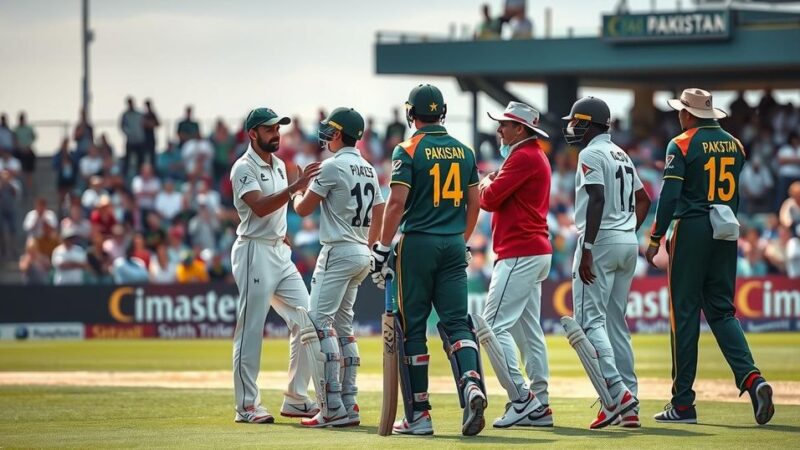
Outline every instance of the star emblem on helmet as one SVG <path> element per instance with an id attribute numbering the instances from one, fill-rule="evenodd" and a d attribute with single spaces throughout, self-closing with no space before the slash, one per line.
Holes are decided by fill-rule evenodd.
<path id="1" fill-rule="evenodd" d="M 437 110 L 438 106 L 435 102 L 433 102 L 429 105 L 431 113 L 432 112 L 435 112 Z"/>

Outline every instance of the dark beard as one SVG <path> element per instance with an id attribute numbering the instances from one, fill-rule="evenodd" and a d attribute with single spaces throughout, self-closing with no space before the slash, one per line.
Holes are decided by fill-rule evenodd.
<path id="1" fill-rule="evenodd" d="M 257 139 L 257 143 L 260 149 L 266 152 L 271 153 L 278 151 L 279 147 L 279 140 L 272 141 L 270 142 L 266 142 L 262 141 L 260 137 Z"/>

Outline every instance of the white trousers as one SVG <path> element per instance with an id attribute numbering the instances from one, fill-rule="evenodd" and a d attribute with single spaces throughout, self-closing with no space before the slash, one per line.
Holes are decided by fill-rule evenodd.
<path id="1" fill-rule="evenodd" d="M 317 329 L 327 328 L 332 325 L 339 337 L 354 335 L 352 326 L 354 315 L 353 309 L 359 286 L 369 273 L 370 267 L 370 251 L 367 246 L 358 244 L 350 245 L 324 246 L 319 255 L 311 283 L 310 306 L 309 314 Z"/>
<path id="2" fill-rule="evenodd" d="M 543 404 L 549 404 L 548 382 L 549 370 L 545 337 L 540 324 L 541 302 L 541 283 L 547 278 L 551 263 L 551 254 L 498 260 L 494 266 L 486 306 L 482 315 L 494 333 L 504 352 L 510 376 L 517 388 L 514 392 L 508 391 L 509 399 L 513 401 L 518 400 L 519 393 L 525 389 L 525 380 L 520 370 L 517 354 L 519 348 L 530 383 L 528 387 Z"/>
<path id="3" fill-rule="evenodd" d="M 232 247 L 232 271 L 239 290 L 237 317 L 233 345 L 233 370 L 236 410 L 242 412 L 250 406 L 258 406 L 261 402 L 257 380 L 260 368 L 264 326 L 271 305 L 286 323 L 290 331 L 289 382 L 285 396 L 294 403 L 305 401 L 308 397 L 308 385 L 311 375 L 311 368 L 301 362 L 301 345 L 299 332 L 300 314 L 307 314 L 299 306 L 307 310 L 309 305 L 309 294 L 296 267 L 291 260 L 291 248 L 282 242 L 275 241 L 238 239 Z"/>
<path id="4" fill-rule="evenodd" d="M 635 269 L 638 252 L 638 245 L 631 242 L 629 235 L 620 235 L 596 241 L 592 250 L 593 262 L 592 270 L 596 278 L 593 284 L 585 285 L 577 274 L 582 251 L 582 240 L 578 245 L 573 266 L 573 299 L 575 319 L 583 329 L 589 340 L 598 352 L 601 370 L 610 385 L 621 380 L 634 395 L 638 395 L 638 384 L 634 369 L 634 359 L 630 335 L 625 318 L 628 297 Z"/>

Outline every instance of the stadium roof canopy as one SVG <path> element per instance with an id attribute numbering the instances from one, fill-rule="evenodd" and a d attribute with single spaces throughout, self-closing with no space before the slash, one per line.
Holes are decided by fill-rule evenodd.
<path id="1" fill-rule="evenodd" d="M 701 86 L 710 90 L 731 89 L 800 88 L 800 13 L 734 9 L 701 10 L 672 13 L 603 15 L 601 36 L 551 39 L 501 40 L 434 40 L 424 36 L 378 33 L 375 64 L 376 74 L 393 74 L 455 77 L 463 90 L 475 93 L 482 91 L 503 104 L 516 97 L 505 89 L 505 82 L 535 82 L 548 84 L 548 111 L 567 109 L 576 98 L 578 86 L 632 89 L 638 95 L 647 96 L 658 90 L 678 91 L 688 86 Z"/>

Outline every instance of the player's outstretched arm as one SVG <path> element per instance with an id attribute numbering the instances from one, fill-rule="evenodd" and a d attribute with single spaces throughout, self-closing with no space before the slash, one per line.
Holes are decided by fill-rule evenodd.
<path id="1" fill-rule="evenodd" d="M 651 200 L 648 194 L 645 189 L 640 189 L 635 192 L 635 212 L 637 220 L 636 225 L 636 231 L 638 231 L 641 226 L 646 218 L 648 213 L 651 206 Z"/>
<path id="2" fill-rule="evenodd" d="M 296 213 L 302 217 L 305 217 L 311 214 L 320 204 L 323 199 L 323 197 L 311 190 L 307 190 L 307 191 L 294 197 L 293 206 Z"/>
<path id="3" fill-rule="evenodd" d="M 304 190 L 312 179 L 318 175 L 320 163 L 316 162 L 308 165 L 303 173 L 299 176 L 297 180 L 286 188 L 269 195 L 265 195 L 259 190 L 255 190 L 245 193 L 241 198 L 258 217 L 263 217 L 276 211 L 289 201 L 291 194 Z"/>

